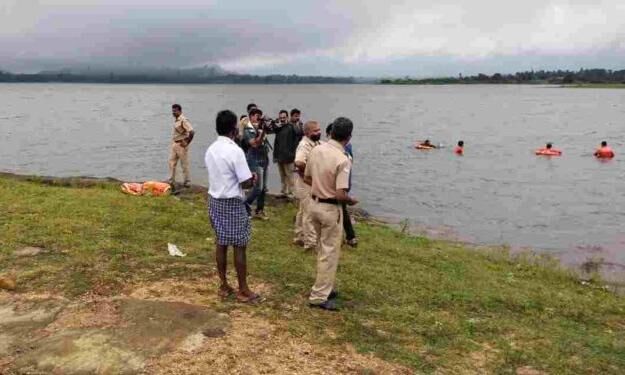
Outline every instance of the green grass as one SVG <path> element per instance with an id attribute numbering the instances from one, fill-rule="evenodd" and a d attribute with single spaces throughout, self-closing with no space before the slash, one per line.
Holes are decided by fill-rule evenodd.
<path id="1" fill-rule="evenodd" d="M 472 250 L 458 244 L 405 235 L 386 227 L 369 224 L 356 225 L 361 243 L 356 250 L 344 249 L 338 275 L 341 311 L 335 314 L 307 309 L 304 298 L 313 282 L 315 258 L 290 245 L 294 206 L 269 207 L 270 221 L 255 223 L 248 259 L 251 277 L 272 284 L 272 296 L 256 312 L 283 323 L 291 333 L 322 344 L 353 344 L 360 352 L 370 353 L 427 373 L 437 371 L 455 373 L 476 367 L 485 372 L 511 374 L 519 367 L 528 366 L 555 374 L 604 373 L 625 373 L 625 300 L 606 291 L 596 284 L 582 285 L 568 273 L 530 257 L 513 259 L 502 249 Z M 206 265 L 206 274 L 214 269 L 212 237 L 202 196 L 152 198 L 123 196 L 116 185 L 103 183 L 90 187 L 52 186 L 0 176 L 0 270 L 17 273 L 21 292 L 37 290 L 55 291 L 71 297 L 91 291 L 115 294 L 128 282 L 173 277 L 184 278 L 198 276 L 198 265 Z M 30 258 L 14 258 L 12 251 L 24 246 L 42 246 L 51 252 Z M 166 251 L 167 242 L 177 243 L 188 255 L 184 258 L 171 258 Z"/>
<path id="2" fill-rule="evenodd" d="M 618 89 L 625 89 L 625 83 L 580 83 L 578 84 L 564 85 L 560 87 L 567 88 L 595 88 Z"/>

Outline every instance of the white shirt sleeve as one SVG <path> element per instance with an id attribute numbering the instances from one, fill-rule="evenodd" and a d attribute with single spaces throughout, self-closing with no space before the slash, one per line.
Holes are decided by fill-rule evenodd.
<path id="1" fill-rule="evenodd" d="M 247 163 L 244 152 L 237 146 L 238 150 L 237 150 L 234 162 L 234 171 L 237 177 L 238 183 L 242 183 L 252 178 L 252 174 Z"/>

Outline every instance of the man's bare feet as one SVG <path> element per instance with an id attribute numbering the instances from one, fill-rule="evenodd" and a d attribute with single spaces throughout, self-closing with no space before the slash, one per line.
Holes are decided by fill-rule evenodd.
<path id="1" fill-rule="evenodd" d="M 222 298 L 226 298 L 235 293 L 235 292 L 234 288 L 233 288 L 227 284 L 223 285 L 221 285 L 218 291 L 218 296 Z"/>
<path id="2" fill-rule="evenodd" d="M 255 293 L 248 289 L 246 290 L 241 290 L 237 293 L 236 297 L 239 302 L 246 303 L 256 303 L 261 301 L 261 296 Z"/>

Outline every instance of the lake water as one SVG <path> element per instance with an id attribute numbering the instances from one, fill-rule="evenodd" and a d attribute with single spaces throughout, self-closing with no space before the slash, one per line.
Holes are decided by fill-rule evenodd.
<path id="1" fill-rule="evenodd" d="M 193 183 L 207 184 L 202 155 L 215 136 L 214 117 L 217 111 L 228 107 L 240 115 L 248 102 L 255 102 L 274 117 L 279 109 L 297 107 L 303 111 L 303 119 L 316 119 L 325 125 L 340 114 L 354 120 L 354 192 L 369 212 L 398 221 L 406 219 L 427 233 L 487 244 L 508 244 L 514 247 L 532 247 L 564 256 L 566 262 L 579 263 L 588 258 L 602 258 L 610 271 L 622 272 L 625 259 L 625 197 L 623 186 L 625 175 L 625 90 L 599 89 L 568 89 L 528 86 L 406 86 L 342 85 L 98 85 L 48 84 L 0 84 L 0 170 L 27 174 L 111 176 L 127 180 L 166 179 L 168 150 L 172 122 L 170 105 L 179 102 L 198 133 L 191 149 Z M 600 162 L 591 157 L 595 146 L 605 138 L 615 150 L 618 157 L 608 162 Z M 535 157 L 532 151 L 549 140 L 565 153 L 559 158 Z M 449 147 L 426 152 L 413 149 L 414 140 L 428 138 Z M 467 146 L 463 158 L 453 154 L 452 146 L 461 138 Z M 279 186 L 275 165 L 270 186 Z"/>

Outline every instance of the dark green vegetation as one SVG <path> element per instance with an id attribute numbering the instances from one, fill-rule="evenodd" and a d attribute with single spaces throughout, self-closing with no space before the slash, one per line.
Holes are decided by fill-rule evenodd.
<path id="1" fill-rule="evenodd" d="M 109 71 L 105 70 L 93 71 L 79 70 L 75 71 L 69 70 L 42 72 L 34 74 L 16 74 L 0 71 L 0 82 L 26 82 L 37 83 L 54 82 L 77 83 L 159 83 L 182 84 L 302 84 L 306 83 L 313 84 L 344 84 L 355 83 L 355 78 L 346 77 L 303 76 L 293 75 L 270 75 L 264 76 L 232 73 L 223 71 L 215 67 L 207 67 L 192 69 L 151 69 L 131 71 Z"/>
<path id="2" fill-rule="evenodd" d="M 473 76 L 444 77 L 438 78 L 414 79 L 409 77 L 401 79 L 384 79 L 379 82 L 383 84 L 568 84 L 592 84 L 615 85 L 621 85 L 625 83 L 625 70 L 587 69 L 582 69 L 578 71 L 559 70 L 555 71 L 536 71 L 518 72 L 514 74 L 504 74 L 496 73 L 492 75 L 480 74 Z"/>
<path id="3" fill-rule="evenodd" d="M 305 304 L 305 296 L 313 281 L 314 257 L 291 245 L 294 207 L 288 205 L 270 207 L 268 222 L 255 222 L 249 260 L 253 285 L 261 281 L 272 285 L 272 295 L 255 311 L 269 318 L 284 322 L 291 334 L 324 344 L 352 343 L 360 352 L 371 352 L 387 360 L 401 363 L 423 372 L 461 373 L 471 368 L 478 372 L 512 373 L 525 366 L 555 374 L 621 374 L 625 372 L 625 301 L 593 283 L 582 285 L 574 278 L 553 266 L 539 265 L 531 258 L 512 259 L 500 249 L 474 251 L 458 244 L 405 235 L 386 227 L 369 224 L 356 225 L 362 242 L 358 249 L 345 249 L 338 275 L 343 311 L 335 314 L 309 310 Z M 18 292 L 45 291 L 61 293 L 71 298 L 88 292 L 115 295 L 128 283 L 174 277 L 183 280 L 197 275 L 205 265 L 207 275 L 214 269 L 211 234 L 207 221 L 204 199 L 201 194 L 160 198 L 123 196 L 116 184 L 102 182 L 85 187 L 78 181 L 63 186 L 0 176 L 0 271 L 16 273 L 18 280 Z M 25 246 L 40 246 L 50 251 L 35 258 L 16 258 L 11 252 Z M 184 258 L 169 257 L 166 250 L 167 242 L 176 243 L 188 256 Z"/>
<path id="4" fill-rule="evenodd" d="M 624 89 L 625 87 L 625 83 L 578 83 L 580 84 L 575 84 L 562 86 L 562 87 L 573 88 L 593 88 L 598 89 L 596 88 L 617 89 Z"/>

